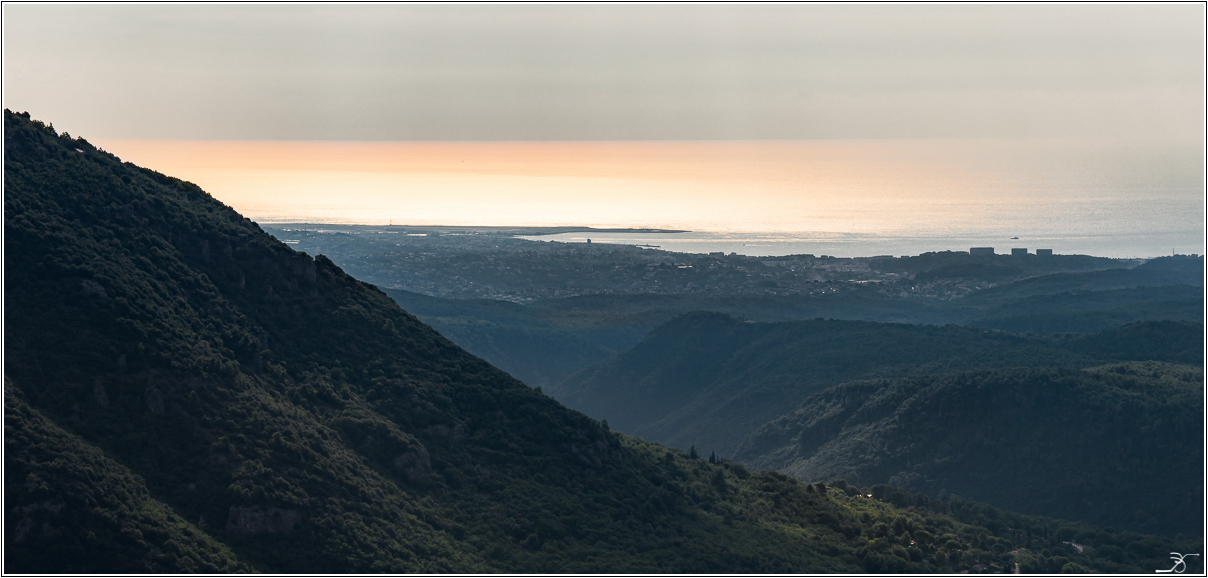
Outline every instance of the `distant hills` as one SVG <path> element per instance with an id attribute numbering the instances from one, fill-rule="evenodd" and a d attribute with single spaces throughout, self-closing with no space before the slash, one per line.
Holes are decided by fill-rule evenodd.
<path id="1" fill-rule="evenodd" d="M 985 302 L 1010 298 L 1021 298 L 1036 295 L 1047 295 L 1075 291 L 1098 291 L 1178 285 L 1203 286 L 1204 271 L 1202 258 L 1180 257 L 1162 257 L 1147 262 L 1131 269 L 1116 268 L 1087 272 L 1063 272 L 1027 278 L 1005 285 L 984 290 L 971 297 L 974 302 Z"/>
<path id="2" fill-rule="evenodd" d="M 774 469 L 807 480 L 845 478 L 860 484 L 890 483 L 938 497 L 941 490 L 1027 512 L 1058 512 L 1072 518 L 1153 531 L 1176 527 L 1193 532 L 1199 509 L 1185 510 L 1190 490 L 1203 485 L 1198 474 L 1185 473 L 1180 493 L 1115 493 L 1119 488 L 1145 486 L 1151 476 L 1131 463 L 1156 464 L 1146 457 L 1113 448 L 1120 438 L 1135 452 L 1150 452 L 1152 443 L 1170 448 L 1195 470 L 1202 461 L 1202 440 L 1188 433 L 1202 426 L 1203 325 L 1171 321 L 1135 323 L 1103 333 L 1061 337 L 1030 336 L 956 326 L 905 325 L 826 320 L 756 324 L 717 314 L 699 313 L 682 316 L 660 327 L 630 351 L 574 375 L 551 393 L 564 402 L 629 433 L 683 448 L 693 446 L 761 468 Z M 965 463 L 962 456 L 988 452 L 917 440 L 912 431 L 847 417 L 827 426 L 844 430 L 819 429 L 816 405 L 837 397 L 849 411 L 859 411 L 857 400 L 908 382 L 935 395 L 956 398 L 950 390 L 927 383 L 948 384 L 970 370 L 994 370 L 992 384 L 974 389 L 985 397 L 961 402 L 941 416 L 915 403 L 905 403 L 891 421 L 911 420 L 972 444 L 1011 448 L 1011 458 L 992 462 L 1015 472 L 1035 458 L 1045 460 L 1048 476 L 1058 480 L 1092 471 L 1076 460 L 1056 460 L 1046 428 L 1051 417 L 1067 410 L 1080 416 L 1076 427 L 1093 433 L 1091 424 L 1128 418 L 1128 427 L 1113 427 L 1111 436 L 1073 437 L 1063 448 L 1100 459 L 1095 468 L 1128 471 L 1127 482 L 1061 482 L 1083 498 L 1056 509 L 1053 493 L 1035 494 L 1028 483 L 998 483 L 1007 478 L 982 462 Z M 1123 360 L 1146 360 L 1158 383 L 1176 383 L 1178 388 L 1152 388 L 1145 379 L 1111 387 L 1134 389 L 1133 405 L 1095 401 L 1100 396 L 1063 398 L 1058 409 L 1049 406 L 1038 386 L 1017 390 L 1036 374 L 1086 381 L 1088 374 L 1076 370 Z M 1001 409 L 1012 421 L 990 428 L 1004 394 L 1024 406 Z M 856 442 L 830 437 L 845 435 L 861 440 L 860 453 L 827 454 L 819 446 L 847 448 Z M 894 447 L 898 444 L 925 444 L 939 452 L 915 456 Z M 1179 377 L 1167 379 L 1152 363 L 1194 364 L 1158 367 Z M 1038 437 L 1015 438 L 1019 425 Z M 1164 429 L 1174 418 L 1163 413 L 1179 414 L 1180 426 Z M 872 438 L 872 427 L 894 432 Z M 1136 514 L 1136 510 L 1167 512 L 1162 516 Z M 1116 365 L 1118 372 L 1137 371 L 1134 366 Z M 893 378 L 898 381 L 858 381 L 875 377 Z M 871 468 L 867 462 L 886 463 L 885 468 Z M 979 471 L 963 479 L 957 473 Z"/>
<path id="3" fill-rule="evenodd" d="M 788 321 L 820 318 L 943 325 L 952 323 L 1024 333 L 1083 333 L 1113 329 L 1132 322 L 1164 320 L 1199 321 L 1203 318 L 1203 258 L 1182 256 L 1143 260 L 1110 259 L 1083 255 L 979 255 L 949 251 L 907 257 L 841 259 L 808 255 L 776 257 L 678 253 L 623 245 L 532 242 L 492 228 L 433 228 L 282 224 L 266 230 L 299 249 L 326 254 L 359 279 L 375 283 L 403 307 L 459 345 L 531 385 L 549 389 L 579 370 L 614 356 L 637 344 L 649 331 L 679 315 L 696 311 L 713 311 L 757 321 Z"/>
<path id="4" fill-rule="evenodd" d="M 388 292 L 451 338 L 573 407 L 608 422 L 616 429 L 686 449 L 692 447 L 787 472 L 788 465 L 752 451 L 736 453 L 747 437 L 796 408 L 806 397 L 849 380 L 1013 367 L 1085 368 L 1122 360 L 1151 360 L 1203 366 L 1203 258 L 1178 256 L 1154 259 L 1130 268 L 1046 272 L 983 289 L 962 298 L 930 301 L 859 290 L 818 297 L 611 295 L 540 300 L 522 306 L 497 302 L 453 300 Z M 944 253 L 870 262 L 871 268 L 897 268 L 919 280 L 982 275 L 984 266 L 976 256 Z M 1158 518 L 1118 510 L 1104 518 L 1087 508 L 1060 511 L 1107 523 L 1162 532 L 1173 524 L 1151 523 Z M 1021 262 L 1005 279 L 1025 275 L 1024 267 L 1095 267 L 1101 262 L 1072 256 L 1064 261 L 999 256 L 1004 269 Z M 1051 505 L 1013 499 L 1008 507 L 1040 513 Z M 830 470 L 796 470 L 804 480 L 844 476 Z M 507 318 L 487 311 L 505 308 L 525 318 Z M 989 494 L 948 489 L 964 496 L 991 499 Z M 911 486 L 935 497 L 942 488 Z M 833 318 L 862 319 L 881 323 L 839 321 Z M 700 314 L 691 311 L 715 311 L 733 316 Z M 929 325 L 885 324 L 886 320 Z"/>
<path id="5" fill-rule="evenodd" d="M 580 372 L 549 392 L 560 400 L 595 417 L 608 419 L 617 429 L 680 447 L 697 446 L 729 456 L 758 426 L 777 417 L 809 395 L 850 380 L 882 376 L 939 373 L 984 368 L 1031 366 L 1083 367 L 1115 359 L 1154 359 L 1197 364 L 1203 343 L 1201 326 L 1168 322 L 1137 324 L 1099 335 L 1069 338 L 1028 336 L 956 326 L 928 326 L 830 320 L 818 320 L 772 323 L 751 323 L 719 314 L 698 313 L 682 316 L 656 329 L 643 341 L 620 356 Z"/>
<path id="6" fill-rule="evenodd" d="M 817 317 L 903 323 L 956 324 L 1013 332 L 1054 334 L 1099 332 L 1139 321 L 1176 320 L 1198 322 L 1204 317 L 1203 287 L 1184 284 L 1101 290 L 1076 290 L 1019 297 L 1008 291 L 1003 296 L 940 302 L 888 299 L 883 296 L 852 294 L 832 298 L 754 297 L 723 298 L 652 295 L 599 295 L 543 300 L 523 305 L 503 301 L 438 298 L 394 289 L 383 290 L 402 306 L 461 346 L 535 387 L 555 388 L 573 373 L 611 358 L 636 345 L 652 330 L 680 315 L 696 311 L 712 311 L 759 321 L 809 320 Z"/>
<path id="7" fill-rule="evenodd" d="M 1014 510 L 1162 533 L 1202 531 L 1203 495 L 1203 369 L 1198 367 L 1150 362 L 1127 362 L 1086 369 L 1016 368 L 848 383 L 810 397 L 798 409 L 758 429 L 736 453 L 735 458 L 755 467 L 776 469 L 803 479 L 843 479 L 860 484 L 885 483 L 934 495 L 954 493 Z"/>
<path id="8" fill-rule="evenodd" d="M 763 322 L 806 320 L 818 318 L 941 325 L 957 324 L 1022 333 L 1083 333 L 1104 331 L 1135 322 L 1167 320 L 1199 322 L 1203 320 L 1203 258 L 1161 257 L 1136 268 L 1135 263 L 1081 256 L 1028 257 L 982 256 L 945 252 L 898 259 L 867 259 L 868 267 L 909 276 L 895 284 L 819 283 L 825 290 L 805 295 L 612 293 L 538 299 L 521 304 L 492 299 L 451 299 L 391 288 L 382 289 L 394 300 L 456 343 L 530 384 L 550 389 L 576 372 L 612 357 L 637 344 L 649 331 L 677 316 L 696 311 L 711 311 Z M 481 238 L 464 245 L 434 245 L 433 251 L 464 251 L 444 259 L 464 267 L 443 273 L 436 269 L 420 269 L 423 276 L 444 275 L 489 286 L 496 273 L 490 268 L 478 279 L 466 262 L 509 262 L 514 275 L 527 270 L 529 283 L 563 282 L 560 276 L 545 282 L 544 254 L 528 255 L 521 246 L 478 254 Z M 963 287 L 970 283 L 986 283 L 986 279 L 940 278 L 912 288 L 918 276 L 943 269 L 975 275 L 987 261 L 995 267 L 1010 268 L 1020 280 L 978 290 L 960 298 L 940 298 L 915 291 L 929 285 Z M 387 279 L 395 273 L 375 273 L 407 263 L 413 253 L 379 256 L 357 252 L 376 250 L 370 241 L 341 237 L 339 252 L 365 275 Z M 601 256 L 580 256 L 582 267 L 596 267 Z M 1084 271 L 1108 265 L 1116 268 Z M 363 235 L 371 240 L 383 235 Z"/>
<path id="9" fill-rule="evenodd" d="M 927 314 L 968 321 L 970 327 L 909 325 L 830 320 L 752 323 L 722 314 L 682 313 L 696 306 L 761 316 L 798 315 L 827 304 L 764 298 L 707 299 L 676 296 L 597 296 L 541 301 L 527 305 L 433 298 L 391 290 L 387 293 L 452 338 L 565 403 L 611 424 L 614 429 L 685 449 L 690 447 L 799 475 L 803 480 L 842 478 L 844 472 L 815 469 L 795 470 L 755 449 L 738 450 L 747 438 L 792 410 L 808 396 L 849 380 L 944 373 L 987 368 L 1034 367 L 1084 368 L 1121 360 L 1149 360 L 1202 365 L 1203 325 L 1166 319 L 1199 320 L 1203 314 L 1203 287 L 1188 284 L 1202 274 L 1200 259 L 1163 257 L 1135 269 L 1053 274 L 1021 281 L 932 308 Z M 1094 508 L 1065 508 L 1062 515 L 1158 532 L 1178 525 L 1128 511 L 1092 515 Z M 1027 512 L 1045 512 L 1050 504 L 1015 497 L 1003 503 Z M 972 490 L 947 488 L 948 492 L 988 500 L 1002 497 Z M 879 478 L 861 476 L 860 483 L 887 483 L 896 471 Z M 936 497 L 942 487 L 911 486 Z M 856 307 L 851 298 L 829 302 L 842 307 Z M 667 318 L 640 342 L 638 334 Z M 1180 506 L 1167 499 L 1163 508 L 1176 512 Z M 894 307 L 894 301 L 880 299 L 881 307 Z"/>
<path id="10" fill-rule="evenodd" d="M 1089 333 L 1113 329 L 1133 322 L 1169 320 L 1190 321 L 1202 320 L 1204 313 L 1204 295 L 1202 286 L 1180 284 L 1169 286 L 1156 286 L 1101 290 L 1076 290 L 1050 294 L 1035 295 L 988 308 L 981 317 L 969 322 L 971 326 L 997 329 L 1020 333 Z"/>

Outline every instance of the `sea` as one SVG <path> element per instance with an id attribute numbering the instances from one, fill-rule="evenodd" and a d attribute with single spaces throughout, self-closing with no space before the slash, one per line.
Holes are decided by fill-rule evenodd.
<path id="1" fill-rule="evenodd" d="M 563 142 L 398 142 L 98 140 L 93 143 L 125 160 L 198 184 L 213 196 L 260 223 L 318 223 L 375 225 L 641 228 L 685 231 L 675 233 L 591 232 L 525 237 L 540 241 L 622 243 L 683 252 L 764 255 L 898 256 L 987 246 L 1005 254 L 1015 248 L 1126 258 L 1205 253 L 1204 151 L 1202 143 L 1143 142 L 1078 139 L 899 139 L 893 140 Z"/>

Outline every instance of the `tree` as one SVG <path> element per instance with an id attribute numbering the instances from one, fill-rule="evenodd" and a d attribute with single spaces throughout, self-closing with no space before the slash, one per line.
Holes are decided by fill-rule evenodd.
<path id="1" fill-rule="evenodd" d="M 714 473 L 711 479 L 711 483 L 718 491 L 720 493 L 724 495 L 728 489 L 725 479 L 724 471 L 718 468 Z"/>
<path id="2" fill-rule="evenodd" d="M 689 459 L 699 459 L 699 455 L 696 449 L 694 443 L 690 448 L 688 455 Z"/>

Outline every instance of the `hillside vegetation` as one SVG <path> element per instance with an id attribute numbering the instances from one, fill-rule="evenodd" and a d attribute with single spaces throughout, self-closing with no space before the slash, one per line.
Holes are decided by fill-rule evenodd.
<path id="1" fill-rule="evenodd" d="M 1127 362 L 1086 369 L 1018 368 L 847 383 L 811 397 L 800 408 L 759 429 L 737 452 L 736 458 L 756 467 L 776 469 L 803 479 L 843 478 L 858 484 L 886 483 L 935 496 L 953 493 L 1013 510 L 1162 533 L 1201 533 L 1203 502 L 1203 370 L 1199 367 L 1152 362 Z"/>
<path id="2" fill-rule="evenodd" d="M 618 430 L 682 448 L 692 445 L 728 456 L 758 427 L 793 409 L 811 394 L 853 379 L 952 372 L 981 368 L 1057 366 L 1086 367 L 1112 360 L 1151 359 L 1184 363 L 1198 363 L 1203 344 L 1202 325 L 1171 322 L 1140 323 L 1096 335 L 1050 337 L 1021 335 L 956 326 L 928 326 L 830 320 L 815 320 L 775 323 L 754 323 L 714 313 L 692 313 L 660 326 L 635 347 L 611 360 L 583 370 L 548 392 L 567 405 L 610 423 Z"/>
<path id="3" fill-rule="evenodd" d="M 5 382 L 5 502 L 10 506 L 6 516 L 7 545 L 20 553 L 5 558 L 6 570 L 15 573 L 38 573 L 43 572 L 86 573 L 104 569 L 114 573 L 189 572 L 247 572 L 251 568 L 238 560 L 234 553 L 183 518 L 165 504 L 151 497 L 141 477 L 104 455 L 102 451 L 62 429 L 20 400 L 20 392 Z"/>

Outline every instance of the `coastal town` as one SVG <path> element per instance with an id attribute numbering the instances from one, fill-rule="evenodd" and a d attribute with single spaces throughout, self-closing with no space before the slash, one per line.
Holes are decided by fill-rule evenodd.
<path id="1" fill-rule="evenodd" d="M 447 298 L 500 300 L 523 303 L 544 299 L 591 295 L 632 294 L 720 296 L 819 296 L 845 292 L 873 292 L 892 297 L 949 300 L 1004 283 L 1040 274 L 1135 266 L 1143 261 L 1052 254 L 1051 250 L 1014 249 L 1007 255 L 985 247 L 908 256 L 879 256 L 844 258 L 825 255 L 750 256 L 718 252 L 705 254 L 683 253 L 631 245 L 524 240 L 507 231 L 389 226 L 275 225 L 264 228 L 299 252 L 326 255 L 352 275 L 382 287 Z"/>

